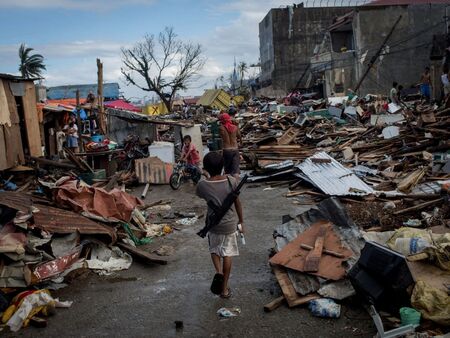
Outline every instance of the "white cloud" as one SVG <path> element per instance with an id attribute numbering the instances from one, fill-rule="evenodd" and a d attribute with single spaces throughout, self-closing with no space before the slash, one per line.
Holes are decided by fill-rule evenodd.
<path id="1" fill-rule="evenodd" d="M 258 62 L 259 54 L 259 47 L 258 26 L 270 9 L 285 5 L 286 1 L 272 0 L 249 0 L 241 1 L 233 0 L 210 10 L 218 19 L 218 25 L 202 36 L 193 38 L 194 42 L 200 42 L 204 48 L 207 60 L 199 77 L 185 94 L 193 95 L 202 93 L 203 89 L 214 86 L 215 79 L 222 75 L 226 76 L 232 72 L 234 57 L 237 62 L 244 61 L 250 64 Z M 67 84 L 96 83 L 96 57 L 101 58 L 104 63 L 104 80 L 118 82 L 127 97 L 150 95 L 132 86 L 126 86 L 120 72 L 121 64 L 120 47 L 133 45 L 134 41 L 107 41 L 85 40 L 66 43 L 59 43 L 31 46 L 35 48 L 35 52 L 44 55 L 47 63 L 46 82 L 48 86 Z M 79 9 L 83 9 L 93 4 L 99 8 L 108 3 L 109 8 L 123 3 L 128 5 L 131 1 L 113 0 L 20 0 L 0 0 L 0 7 L 20 6 L 25 7 L 55 7 Z M 6 67 L 16 70 L 18 59 L 17 53 L 18 45 L 0 45 L 0 71 L 6 71 Z M 233 14 L 234 18 L 229 22 L 225 22 L 220 19 L 223 14 Z M 157 0 L 130 0 L 134 3 L 144 3 L 149 4 Z"/>
<path id="2" fill-rule="evenodd" d="M 156 0 L 125 0 L 127 1 L 119 0 L 18 0 L 0 0 L 0 7 L 9 8 L 34 8 L 38 9 L 49 8 L 53 8 L 77 10 L 108 10 L 114 8 L 138 4 L 139 5 L 148 5 L 153 4 Z"/>

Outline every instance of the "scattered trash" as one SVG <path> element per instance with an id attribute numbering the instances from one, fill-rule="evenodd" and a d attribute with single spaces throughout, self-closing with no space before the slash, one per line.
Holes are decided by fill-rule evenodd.
<path id="1" fill-rule="evenodd" d="M 333 301 L 332 299 L 322 298 L 321 299 L 317 299 L 310 301 L 308 307 L 311 312 L 314 316 L 325 318 L 340 318 L 341 306 Z"/>
<path id="2" fill-rule="evenodd" d="M 241 313 L 241 309 L 238 307 L 226 308 L 224 307 L 217 310 L 217 314 L 222 318 L 229 318 L 238 316 Z"/>
<path id="3" fill-rule="evenodd" d="M 10 327 L 11 331 L 15 332 L 19 331 L 21 327 L 27 327 L 34 316 L 41 315 L 48 316 L 53 311 L 52 308 L 59 307 L 67 308 L 71 306 L 72 302 L 69 301 L 61 302 L 57 299 L 52 298 L 48 290 L 42 289 L 44 290 L 27 291 L 20 293 L 13 299 L 12 304 L 3 314 L 2 321 L 5 324 Z"/>
<path id="4" fill-rule="evenodd" d="M 195 224 L 198 220 L 198 218 L 196 215 L 195 217 L 183 218 L 176 221 L 176 225 L 177 224 L 185 226 L 191 226 Z"/>

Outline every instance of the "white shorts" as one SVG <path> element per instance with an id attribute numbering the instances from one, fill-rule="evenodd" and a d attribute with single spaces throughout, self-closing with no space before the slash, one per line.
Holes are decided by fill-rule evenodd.
<path id="1" fill-rule="evenodd" d="M 236 232 L 227 235 L 211 233 L 211 232 L 208 233 L 209 251 L 211 254 L 215 254 L 221 257 L 226 257 L 237 256 L 239 255 L 238 242 L 238 237 L 239 235 L 237 230 Z"/>

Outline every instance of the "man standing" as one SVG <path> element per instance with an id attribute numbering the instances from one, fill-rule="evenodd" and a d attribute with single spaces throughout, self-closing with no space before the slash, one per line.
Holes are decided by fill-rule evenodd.
<path id="1" fill-rule="evenodd" d="M 219 130 L 220 135 L 222 139 L 222 143 L 224 164 L 224 168 L 225 174 L 231 175 L 238 179 L 240 172 L 239 165 L 240 167 L 240 156 L 238 146 L 238 141 L 241 142 L 241 137 L 239 129 L 232 121 L 230 115 L 224 112 L 219 115 L 219 120 L 221 124 Z"/>
<path id="2" fill-rule="evenodd" d="M 426 67 L 424 72 L 421 77 L 420 84 L 420 90 L 423 97 L 425 98 L 426 102 L 429 102 L 431 98 L 431 81 L 430 68 Z"/>

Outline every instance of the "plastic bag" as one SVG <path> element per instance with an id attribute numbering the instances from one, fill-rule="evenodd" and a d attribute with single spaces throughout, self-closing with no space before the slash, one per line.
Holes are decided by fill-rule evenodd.
<path id="1" fill-rule="evenodd" d="M 309 309 L 314 316 L 326 318 L 339 318 L 340 316 L 341 306 L 333 301 L 332 299 L 324 298 L 316 299 L 309 302 Z"/>

